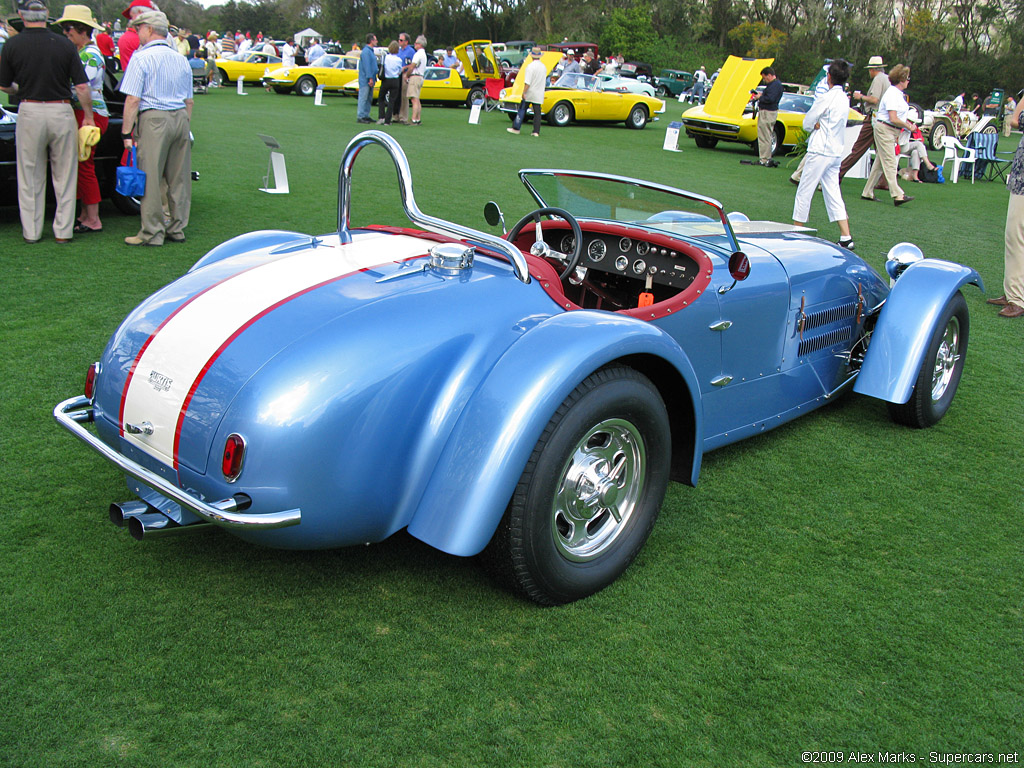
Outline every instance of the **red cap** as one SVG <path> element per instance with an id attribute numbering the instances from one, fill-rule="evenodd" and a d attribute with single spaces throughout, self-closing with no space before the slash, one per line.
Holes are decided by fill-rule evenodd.
<path id="1" fill-rule="evenodd" d="M 130 10 L 134 7 L 143 7 L 153 9 L 154 7 L 152 4 L 151 0 L 132 0 L 129 6 L 122 12 L 122 16 L 127 19 L 130 19 Z"/>

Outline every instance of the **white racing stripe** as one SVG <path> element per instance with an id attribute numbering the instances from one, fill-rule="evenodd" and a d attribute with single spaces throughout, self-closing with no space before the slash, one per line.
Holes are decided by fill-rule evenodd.
<path id="1" fill-rule="evenodd" d="M 368 234 L 355 236 L 352 243 L 345 245 L 321 245 L 260 265 L 229 278 L 198 295 L 184 305 L 159 328 L 141 350 L 122 397 L 121 431 L 127 440 L 149 454 L 177 469 L 175 450 L 176 429 L 194 387 L 223 346 L 255 319 L 273 307 L 320 284 L 376 266 L 401 261 L 427 252 L 430 244 L 416 238 L 398 235 Z M 152 434 L 130 434 L 125 429 L 126 424 L 152 426 Z"/>

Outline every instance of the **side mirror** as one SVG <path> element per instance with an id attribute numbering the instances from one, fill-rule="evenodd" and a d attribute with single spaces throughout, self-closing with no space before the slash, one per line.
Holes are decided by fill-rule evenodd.
<path id="1" fill-rule="evenodd" d="M 737 282 L 744 280 L 749 276 L 750 268 L 749 258 L 742 251 L 737 251 L 730 256 L 728 264 L 730 275 L 733 279 L 732 284 L 727 286 L 723 285 L 718 289 L 718 294 L 723 294 L 734 288 Z"/>
<path id="2" fill-rule="evenodd" d="M 484 216 L 487 223 L 491 226 L 501 226 L 503 235 L 507 234 L 503 214 L 496 202 L 490 201 L 484 206 Z"/>

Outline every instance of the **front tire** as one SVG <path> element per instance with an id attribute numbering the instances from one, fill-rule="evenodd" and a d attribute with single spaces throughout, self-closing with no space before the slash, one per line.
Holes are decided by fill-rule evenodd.
<path id="1" fill-rule="evenodd" d="M 645 542 L 656 519 L 668 483 L 671 447 L 668 413 L 659 392 L 647 378 L 629 367 L 600 369 L 581 383 L 558 408 L 535 446 L 498 529 L 484 553 L 485 564 L 505 585 L 539 603 L 553 605 L 565 604 L 594 594 L 613 582 L 629 566 Z"/>
<path id="2" fill-rule="evenodd" d="M 302 76 L 295 85 L 296 92 L 303 96 L 310 97 L 316 92 L 317 82 L 313 77 L 307 76 Z"/>
<path id="3" fill-rule="evenodd" d="M 942 419 L 952 402 L 962 375 L 967 350 L 969 331 L 969 315 L 966 302 L 959 290 L 947 304 L 934 331 L 910 398 L 906 404 L 889 404 L 890 417 L 898 423 L 917 428 L 924 428 L 932 426 Z"/>
<path id="4" fill-rule="evenodd" d="M 567 126 L 572 122 L 574 114 L 572 106 L 567 102 L 559 102 L 553 108 L 548 116 L 548 122 L 552 125 L 558 127 L 563 127 Z"/>
<path id="5" fill-rule="evenodd" d="M 718 142 L 717 138 L 700 135 L 694 135 L 694 140 L 697 147 L 704 149 L 712 149 L 716 147 Z"/>
<path id="6" fill-rule="evenodd" d="M 943 140 L 950 132 L 950 126 L 945 120 L 939 119 L 935 119 L 932 126 L 929 137 L 929 147 L 933 150 L 939 150 L 943 149 Z"/>
<path id="7" fill-rule="evenodd" d="M 638 130 L 642 129 L 646 126 L 648 119 L 648 113 L 646 107 L 641 104 L 637 104 L 632 109 L 626 121 L 627 127 Z"/>

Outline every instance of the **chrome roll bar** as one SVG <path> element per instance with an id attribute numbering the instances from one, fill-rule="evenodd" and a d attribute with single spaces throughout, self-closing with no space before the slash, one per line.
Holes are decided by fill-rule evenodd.
<path id="1" fill-rule="evenodd" d="M 204 520 L 222 527 L 238 530 L 274 529 L 298 525 L 301 520 L 301 510 L 294 509 L 278 512 L 249 514 L 238 511 L 240 504 L 238 499 L 233 497 L 211 503 L 207 503 L 111 448 L 80 424 L 94 419 L 91 402 L 85 396 L 77 396 L 59 403 L 54 410 L 54 416 L 57 422 L 112 464 L 169 499 L 190 510 Z"/>
<path id="2" fill-rule="evenodd" d="M 411 172 L 407 157 L 398 142 L 386 133 L 374 129 L 357 134 L 346 147 L 339 168 L 338 197 L 338 235 L 341 243 L 351 242 L 349 227 L 352 169 L 356 158 L 362 149 L 371 144 L 377 144 L 386 150 L 395 164 L 404 211 L 411 222 L 422 229 L 439 234 L 475 241 L 506 256 L 510 262 L 516 277 L 526 284 L 530 279 L 525 257 L 519 249 L 502 238 L 424 214 L 418 207 L 414 197 Z"/>

